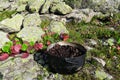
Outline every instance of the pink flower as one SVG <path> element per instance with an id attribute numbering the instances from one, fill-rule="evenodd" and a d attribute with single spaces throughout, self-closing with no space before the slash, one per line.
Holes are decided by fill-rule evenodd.
<path id="1" fill-rule="evenodd" d="M 35 43 L 34 47 L 36 51 L 37 50 L 42 49 L 43 48 L 43 44 L 41 43 Z"/>
<path id="2" fill-rule="evenodd" d="M 61 33 L 60 36 L 60 38 L 64 41 L 68 40 L 69 39 L 69 35 L 65 33 Z"/>
<path id="3" fill-rule="evenodd" d="M 11 53 L 12 53 L 16 54 L 20 52 L 20 49 L 23 47 L 19 44 L 17 44 L 11 47 Z"/>
<path id="4" fill-rule="evenodd" d="M 120 46 L 119 47 L 118 45 L 117 50 L 120 50 Z"/>

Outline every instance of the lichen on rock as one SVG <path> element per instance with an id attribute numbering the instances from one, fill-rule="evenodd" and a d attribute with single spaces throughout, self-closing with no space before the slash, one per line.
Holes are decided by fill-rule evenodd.
<path id="1" fill-rule="evenodd" d="M 0 26 L 0 29 L 4 29 L 3 30 L 7 29 L 9 33 L 10 32 L 16 32 L 20 31 L 21 27 L 24 17 L 20 14 L 16 14 L 16 15 L 9 19 L 9 18 L 6 19 L 1 21 L 0 24 L 4 25 L 4 27 L 2 26 Z"/>
<path id="2" fill-rule="evenodd" d="M 35 42 L 38 41 L 42 40 L 41 36 L 45 33 L 40 27 L 24 27 L 17 35 L 17 37 L 22 38 L 22 40 L 30 42 L 31 41 Z"/>
<path id="3" fill-rule="evenodd" d="M 71 12 L 72 12 L 72 8 L 66 4 L 64 3 L 66 2 L 61 2 L 57 3 L 53 3 L 51 7 L 50 6 L 50 11 L 54 13 L 63 14 L 67 14 Z"/>
<path id="4" fill-rule="evenodd" d="M 32 13 L 34 14 L 29 14 L 25 16 L 23 23 L 23 27 L 35 27 L 40 25 L 41 24 L 41 20 L 39 14 L 37 13 Z"/>
<path id="5" fill-rule="evenodd" d="M 6 42 L 10 41 L 7 37 L 7 33 L 0 31 L 0 48 L 2 48 L 2 47 Z"/>
<path id="6" fill-rule="evenodd" d="M 54 32 L 59 34 L 62 33 L 69 33 L 65 26 L 62 22 L 58 21 L 53 21 L 55 20 L 51 21 L 50 26 L 48 27 L 51 32 Z"/>
<path id="7" fill-rule="evenodd" d="M 29 0 L 28 3 L 29 11 L 34 12 L 39 12 L 40 9 L 45 2 L 45 0 Z"/>

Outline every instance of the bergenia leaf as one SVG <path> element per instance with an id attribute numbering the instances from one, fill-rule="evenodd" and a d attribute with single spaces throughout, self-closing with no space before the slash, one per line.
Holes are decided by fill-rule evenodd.
<path id="1" fill-rule="evenodd" d="M 10 46 L 9 45 L 5 45 L 2 47 L 2 51 L 8 53 L 10 53 Z"/>
<path id="2" fill-rule="evenodd" d="M 34 48 L 36 49 L 34 50 L 39 50 L 43 48 L 43 44 L 41 43 L 35 43 Z"/>
<path id="3" fill-rule="evenodd" d="M 11 53 L 15 53 L 15 54 L 20 52 L 21 46 L 22 48 L 21 44 L 17 44 L 13 46 L 11 46 Z"/>
<path id="4" fill-rule="evenodd" d="M 10 41 L 6 43 L 6 45 L 11 46 L 13 45 L 12 41 Z"/>
<path id="5" fill-rule="evenodd" d="M 15 41 L 18 43 L 15 44 L 22 44 L 23 43 L 22 39 L 17 37 L 16 39 L 15 37 Z"/>
<path id="6" fill-rule="evenodd" d="M 25 51 L 26 51 L 28 47 L 28 45 L 26 44 L 22 44 L 22 49 L 20 50 Z"/>
<path id="7" fill-rule="evenodd" d="M 59 34 L 58 33 L 54 34 L 53 35 L 53 36 L 56 40 L 59 36 Z"/>
<path id="8" fill-rule="evenodd" d="M 5 52 L 10 53 L 10 47 L 14 44 L 10 41 L 8 42 L 2 47 L 2 51 Z"/>
<path id="9" fill-rule="evenodd" d="M 35 43 L 32 41 L 30 42 L 30 46 L 34 46 Z"/>

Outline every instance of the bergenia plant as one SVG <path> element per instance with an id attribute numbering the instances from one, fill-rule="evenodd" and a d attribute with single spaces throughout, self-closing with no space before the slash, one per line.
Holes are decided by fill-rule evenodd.
<path id="1" fill-rule="evenodd" d="M 28 57 L 30 53 L 34 53 L 34 52 L 39 50 L 43 48 L 43 44 L 41 43 L 35 43 L 31 41 L 32 42 L 22 41 L 18 39 L 20 38 L 15 38 L 15 39 L 11 41 L 6 43 L 2 48 L 0 54 L 0 61 L 6 60 L 10 55 L 11 57 L 20 56 L 22 58 L 27 58 Z"/>
<path id="2" fill-rule="evenodd" d="M 60 35 L 57 33 L 45 31 L 47 32 L 43 35 L 42 36 L 43 41 L 41 42 L 36 42 L 36 43 L 32 41 L 30 42 L 26 41 L 22 41 L 22 39 L 14 37 L 15 38 L 11 38 L 12 41 L 6 43 L 2 48 L 0 54 L 0 61 L 6 60 L 9 56 L 13 57 L 20 56 L 22 58 L 26 58 L 30 55 L 28 54 L 35 53 L 37 51 L 44 49 L 48 48 L 46 47 L 48 46 L 52 43 L 60 41 L 66 41 L 70 40 L 69 37 L 69 35 L 65 33 L 61 33 Z"/>

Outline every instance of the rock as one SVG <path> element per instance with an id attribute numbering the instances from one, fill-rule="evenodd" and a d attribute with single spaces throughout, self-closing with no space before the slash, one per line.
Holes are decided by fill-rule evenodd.
<path id="1" fill-rule="evenodd" d="M 35 27 L 40 25 L 41 24 L 41 20 L 40 17 L 38 13 L 32 13 L 34 14 L 29 14 L 25 16 L 25 18 L 23 22 L 23 27 Z"/>
<path id="2" fill-rule="evenodd" d="M 18 0 L 19 3 L 24 4 L 28 2 L 30 0 Z"/>
<path id="3" fill-rule="evenodd" d="M 4 11 L 3 10 L 8 8 L 10 5 L 10 3 L 8 1 L 4 0 L 0 0 L 0 11 Z"/>
<path id="4" fill-rule="evenodd" d="M 27 4 L 29 0 L 13 0 L 8 2 L 12 3 L 11 4 L 9 10 L 17 10 L 19 12 L 27 10 L 26 9 Z"/>
<path id="5" fill-rule="evenodd" d="M 14 0 L 7 0 L 10 2 L 14 2 Z"/>
<path id="6" fill-rule="evenodd" d="M 99 12 L 95 12 L 91 9 L 88 8 L 84 9 L 76 9 L 74 10 L 69 14 L 65 16 L 69 19 L 73 19 L 78 22 L 85 21 L 87 23 L 91 21 L 94 16 L 98 16 L 103 15 Z"/>
<path id="7" fill-rule="evenodd" d="M 59 34 L 62 33 L 68 33 L 66 34 L 70 33 L 68 31 L 62 22 L 58 21 L 53 21 L 55 20 L 51 21 L 50 26 L 47 28 L 52 32 L 54 32 Z"/>
<path id="8" fill-rule="evenodd" d="M 105 66 L 106 62 L 102 59 L 95 57 L 92 58 L 96 60 L 104 66 Z"/>
<path id="9" fill-rule="evenodd" d="M 46 1 L 42 8 L 41 13 L 48 13 L 49 12 L 49 8 L 51 4 L 51 1 L 50 0 L 46 0 Z"/>
<path id="10" fill-rule="evenodd" d="M 49 9 L 52 4 L 57 3 L 55 4 L 62 2 L 64 0 L 46 0 L 43 6 L 42 7 L 40 12 L 43 13 L 49 13 Z"/>
<path id="11" fill-rule="evenodd" d="M 19 5 L 15 2 L 14 2 L 10 4 L 9 10 L 15 10 L 21 5 Z"/>
<path id="12" fill-rule="evenodd" d="M 56 3 L 63 2 L 63 0 L 52 0 L 53 3 Z"/>
<path id="13" fill-rule="evenodd" d="M 50 8 L 50 11 L 54 13 L 63 14 L 67 14 L 71 12 L 72 12 L 72 8 L 69 6 L 64 3 L 66 2 L 61 2 L 53 4 L 52 5 Z"/>
<path id="14" fill-rule="evenodd" d="M 24 18 L 22 15 L 18 14 L 17 14 L 12 18 L 10 19 L 8 18 L 0 22 L 0 24 L 4 25 L 4 27 L 2 26 L 0 26 L 0 29 L 4 30 L 7 29 L 9 33 L 10 32 L 16 32 L 20 31 L 22 23 L 22 22 Z"/>
<path id="15" fill-rule="evenodd" d="M 81 8 L 90 8 L 94 10 L 94 11 L 98 11 L 99 13 L 99 11 L 105 13 L 110 12 L 114 13 L 112 12 L 118 12 L 118 8 L 120 4 L 120 0 L 87 0 L 89 1 L 83 0 L 81 6 Z"/>
<path id="16" fill-rule="evenodd" d="M 113 77 L 107 73 L 102 70 L 96 70 L 95 73 L 95 77 L 101 80 L 107 79 L 108 80 L 113 79 Z"/>
<path id="17" fill-rule="evenodd" d="M 67 4 L 73 8 L 76 8 L 74 9 L 79 8 L 81 7 L 82 0 L 64 0 L 66 4 Z"/>
<path id="18" fill-rule="evenodd" d="M 0 31 L 0 48 L 2 48 L 2 47 L 6 42 L 10 41 L 7 37 L 7 33 Z"/>
<path id="19" fill-rule="evenodd" d="M 95 49 L 89 46 L 86 46 L 85 47 L 87 50 L 88 51 L 93 49 Z"/>
<path id="20" fill-rule="evenodd" d="M 90 39 L 90 43 L 93 45 L 97 45 L 97 43 L 94 39 Z"/>
<path id="21" fill-rule="evenodd" d="M 28 3 L 29 11 L 34 12 L 39 12 L 39 11 L 45 2 L 45 0 L 29 0 Z"/>
<path id="22" fill-rule="evenodd" d="M 97 41 L 96 41 L 93 39 L 87 39 L 86 42 L 87 45 L 93 46 L 97 45 Z"/>
<path id="23" fill-rule="evenodd" d="M 33 56 L 34 55 L 31 55 L 27 58 L 23 59 L 19 57 L 14 58 L 14 59 L 11 57 L 4 61 L 0 62 L 0 71 L 3 75 L 3 80 L 34 80 L 32 79 L 37 78 L 38 73 L 40 69 L 36 62 L 34 61 Z"/>
<path id="24" fill-rule="evenodd" d="M 28 41 L 28 42 L 32 41 L 35 42 L 41 40 L 42 40 L 41 37 L 45 32 L 39 27 L 24 27 L 17 35 L 17 37 L 22 38 L 22 40 Z"/>
<path id="25" fill-rule="evenodd" d="M 109 44 L 107 45 L 113 46 L 115 43 L 116 42 L 114 38 L 109 38 L 106 42 Z"/>
<path id="26" fill-rule="evenodd" d="M 20 5 L 17 9 L 18 12 L 21 12 L 26 10 L 26 8 L 27 4 L 22 4 L 24 5 Z"/>
<path id="27" fill-rule="evenodd" d="M 64 23 L 68 22 L 67 21 L 65 16 L 61 16 L 53 14 L 44 14 L 39 16 L 42 18 L 40 19 L 45 20 L 46 19 L 51 20 L 60 21 Z"/>

